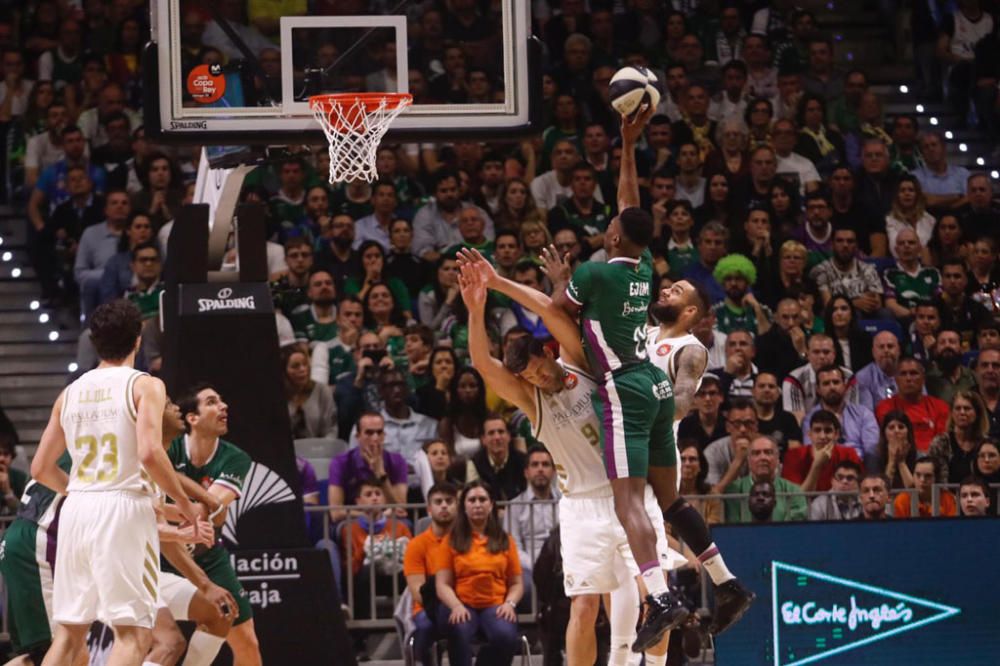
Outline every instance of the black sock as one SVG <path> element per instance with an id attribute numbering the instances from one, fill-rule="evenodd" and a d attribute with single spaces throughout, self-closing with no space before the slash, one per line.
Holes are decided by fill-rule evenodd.
<path id="1" fill-rule="evenodd" d="M 678 537 L 689 546 L 694 553 L 701 554 L 712 546 L 712 541 L 709 529 L 699 512 L 683 498 L 679 497 L 664 513 L 664 518 L 674 529 Z"/>

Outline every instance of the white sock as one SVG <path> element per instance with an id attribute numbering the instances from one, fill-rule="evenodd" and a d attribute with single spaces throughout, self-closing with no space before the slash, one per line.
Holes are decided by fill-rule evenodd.
<path id="1" fill-rule="evenodd" d="M 609 621 L 611 630 L 609 660 L 609 666 L 638 666 L 638 658 L 642 655 L 631 652 L 631 645 L 635 638 L 635 630 L 640 615 L 639 602 L 639 593 L 637 583 L 630 579 L 610 594 L 610 606 Z"/>
<path id="2" fill-rule="evenodd" d="M 665 575 L 658 561 L 651 563 L 653 565 L 641 572 L 642 579 L 648 594 L 655 596 L 668 591 L 668 588 Z"/>
<path id="3" fill-rule="evenodd" d="M 187 653 L 182 666 L 210 666 L 214 660 L 225 641 L 225 637 L 219 637 L 197 629 L 193 634 L 188 644 Z"/>
<path id="4" fill-rule="evenodd" d="M 717 546 L 713 542 L 710 547 L 697 557 L 708 573 L 715 585 L 719 585 L 735 578 L 726 565 Z"/>
<path id="5" fill-rule="evenodd" d="M 653 655 L 647 652 L 645 654 L 645 666 L 665 666 L 667 659 L 667 655 L 666 651 L 663 655 Z"/>

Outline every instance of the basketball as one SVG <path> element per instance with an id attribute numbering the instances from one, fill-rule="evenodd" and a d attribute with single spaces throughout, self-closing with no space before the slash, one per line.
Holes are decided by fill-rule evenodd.
<path id="1" fill-rule="evenodd" d="M 645 68 L 625 67 L 618 70 L 612 77 L 609 90 L 610 105 L 619 113 L 624 116 L 629 116 L 636 112 L 642 105 L 651 103 L 651 97 L 648 90 L 651 75 Z"/>

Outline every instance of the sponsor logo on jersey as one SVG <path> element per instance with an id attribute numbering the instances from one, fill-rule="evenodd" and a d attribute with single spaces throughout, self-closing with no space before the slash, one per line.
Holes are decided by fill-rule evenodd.
<path id="1" fill-rule="evenodd" d="M 567 372 L 564 377 L 564 387 L 570 391 L 578 385 L 579 379 L 577 375 L 571 372 Z"/>
<path id="2" fill-rule="evenodd" d="M 665 343 L 659 346 L 656 351 L 656 354 L 661 357 L 666 356 L 669 354 L 672 348 L 671 345 Z"/>

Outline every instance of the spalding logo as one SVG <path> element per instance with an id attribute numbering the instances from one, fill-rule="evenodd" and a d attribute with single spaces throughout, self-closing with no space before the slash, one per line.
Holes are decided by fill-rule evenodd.
<path id="1" fill-rule="evenodd" d="M 656 352 L 658 356 L 664 356 L 668 355 L 671 350 L 671 346 L 668 344 L 664 344 L 658 347 Z"/>
<path id="2" fill-rule="evenodd" d="M 576 387 L 578 383 L 578 378 L 575 374 L 571 373 L 566 373 L 564 380 L 564 385 L 566 389 L 572 389 Z"/>

